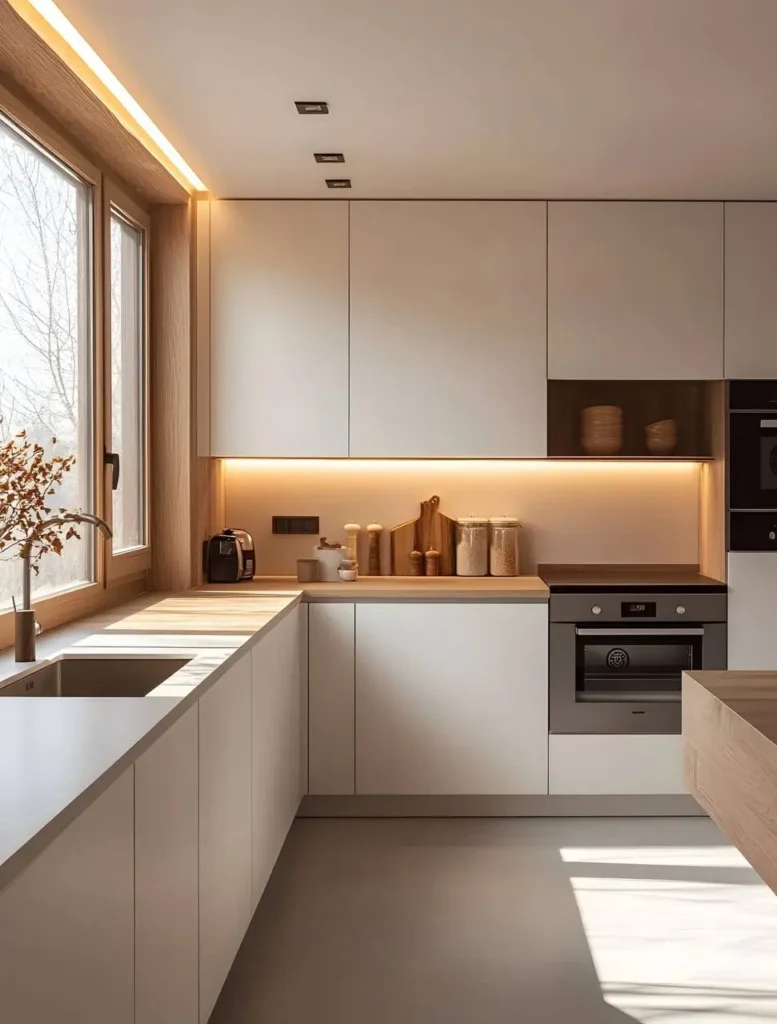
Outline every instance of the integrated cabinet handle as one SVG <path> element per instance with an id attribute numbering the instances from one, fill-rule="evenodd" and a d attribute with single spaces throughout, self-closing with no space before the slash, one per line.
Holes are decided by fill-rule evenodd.
<path id="1" fill-rule="evenodd" d="M 763 419 L 759 422 L 762 429 L 772 429 L 777 428 L 777 419 Z"/>

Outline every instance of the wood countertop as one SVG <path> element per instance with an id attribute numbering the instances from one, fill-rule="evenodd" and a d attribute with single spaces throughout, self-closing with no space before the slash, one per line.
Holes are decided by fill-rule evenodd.
<path id="1" fill-rule="evenodd" d="M 303 599 L 309 601 L 337 599 L 347 601 L 372 600 L 463 600 L 477 599 L 511 601 L 548 601 L 549 589 L 538 576 L 498 577 L 440 577 L 360 576 L 356 582 L 300 583 L 293 577 L 258 577 L 251 581 L 233 585 L 211 584 L 203 586 L 199 592 L 209 592 L 244 594 L 271 594 L 301 595 Z"/>
<path id="2" fill-rule="evenodd" d="M 682 696 L 684 769 L 686 786 L 700 804 L 739 849 L 766 883 L 777 893 L 777 671 L 703 671 L 684 674 Z"/>

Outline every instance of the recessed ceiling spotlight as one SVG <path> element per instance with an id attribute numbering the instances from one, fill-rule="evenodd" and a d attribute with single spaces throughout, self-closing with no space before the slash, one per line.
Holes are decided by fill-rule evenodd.
<path id="1" fill-rule="evenodd" d="M 319 101 L 295 101 L 295 105 L 299 114 L 329 114 L 328 103 Z"/>
<path id="2" fill-rule="evenodd" d="M 336 189 L 351 188 L 351 178 L 326 178 L 326 184 L 328 188 Z"/>
<path id="3" fill-rule="evenodd" d="M 334 153 L 315 153 L 314 155 L 316 163 L 345 163 L 344 153 Z"/>

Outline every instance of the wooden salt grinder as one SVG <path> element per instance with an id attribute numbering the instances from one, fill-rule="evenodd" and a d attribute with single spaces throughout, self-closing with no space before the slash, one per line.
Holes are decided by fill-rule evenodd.
<path id="1" fill-rule="evenodd" d="M 439 576 L 440 554 L 437 550 L 431 549 L 425 553 L 425 574 L 428 576 Z"/>
<path id="2" fill-rule="evenodd" d="M 423 575 L 423 554 L 419 551 L 415 550 L 410 553 L 410 576 L 419 576 Z"/>
<path id="3" fill-rule="evenodd" d="M 367 530 L 369 535 L 368 574 L 376 576 L 381 575 L 380 557 L 380 546 L 382 530 L 382 526 L 376 523 L 368 524 Z"/>

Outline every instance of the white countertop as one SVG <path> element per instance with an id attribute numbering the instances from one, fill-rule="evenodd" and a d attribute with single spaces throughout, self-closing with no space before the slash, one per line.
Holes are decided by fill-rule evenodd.
<path id="1" fill-rule="evenodd" d="M 148 697 L 131 698 L 79 697 L 0 697 L 0 891 L 6 886 L 196 700 L 194 689 L 212 686 L 232 658 L 300 601 L 301 593 L 267 594 L 212 590 L 207 593 L 193 591 L 180 595 L 146 595 L 119 607 L 40 637 L 38 645 L 39 662 L 24 667 L 14 663 L 12 650 L 0 653 L 0 684 L 22 672 L 34 671 L 49 658 L 62 654 L 81 657 L 129 657 L 168 656 L 192 659 Z"/>

